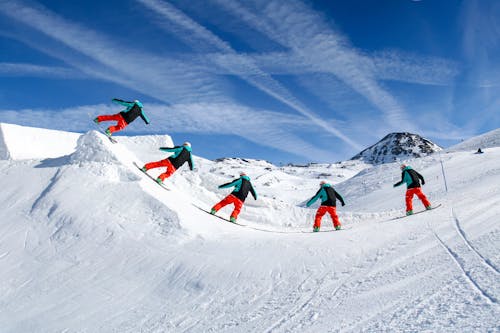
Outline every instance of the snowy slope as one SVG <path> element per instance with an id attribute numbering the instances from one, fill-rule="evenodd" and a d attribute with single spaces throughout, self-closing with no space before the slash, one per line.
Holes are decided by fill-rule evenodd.
<path id="1" fill-rule="evenodd" d="M 500 128 L 495 130 L 494 130 L 472 138 L 466 140 L 462 142 L 447 149 L 447 151 L 463 151 L 472 150 L 476 151 L 480 148 L 484 150 L 486 148 L 496 147 L 500 147 Z"/>
<path id="2" fill-rule="evenodd" d="M 3 332 L 375 332 L 383 331 L 484 332 L 499 330 L 499 248 L 500 148 L 492 148 L 484 155 L 455 152 L 407 161 L 427 179 L 423 189 L 433 204 L 442 203 L 442 208 L 396 221 L 387 220 L 404 212 L 404 189 L 391 187 L 401 177 L 398 164 L 385 164 L 372 167 L 356 161 L 306 167 L 277 167 L 262 161 L 234 159 L 215 162 L 196 157 L 196 173 L 182 168 L 166 182 L 172 191 L 166 191 L 144 176 L 131 164 L 166 158 L 157 148 L 171 143 L 169 136 L 118 138 L 121 143 L 113 145 L 100 133 L 92 131 L 80 136 L 72 153 L 35 159 L 0 161 L 1 178 L 0 207 L 0 321 Z M 192 203 L 208 208 L 227 194 L 229 190 L 216 190 L 218 185 L 231 179 L 243 170 L 249 174 L 260 196 L 258 201 L 248 198 L 239 221 L 252 227 L 280 232 L 265 232 L 224 222 L 195 208 Z M 311 229 L 315 209 L 303 208 L 303 203 L 317 191 L 319 179 L 331 180 L 348 204 L 338 209 L 345 231 L 314 234 L 296 232 Z M 41 152 L 47 154 L 60 138 L 55 136 L 53 141 L 47 138 Z M 331 229 L 331 222 L 324 218 L 322 230 Z M 415 210 L 422 209 L 421 204 L 415 199 Z M 227 217 L 231 210 L 227 208 L 220 212 Z M 150 170 L 153 177 L 160 171 Z"/>
<path id="3" fill-rule="evenodd" d="M 356 160 L 362 160 L 368 163 L 377 164 L 389 163 L 403 160 L 411 158 L 423 157 L 438 151 L 442 150 L 442 148 L 430 141 L 416 134 L 403 132 L 399 133 L 390 133 L 378 142 L 362 151 L 351 159 Z"/>

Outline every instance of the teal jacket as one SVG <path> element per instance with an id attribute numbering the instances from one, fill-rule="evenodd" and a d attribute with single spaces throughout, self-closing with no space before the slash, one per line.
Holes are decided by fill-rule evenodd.
<path id="1" fill-rule="evenodd" d="M 314 197 L 309 200 L 306 205 L 308 207 L 312 205 L 313 203 L 319 199 L 321 199 L 321 205 L 324 206 L 331 206 L 335 207 L 336 205 L 336 199 L 340 199 L 339 200 L 344 207 L 345 203 L 341 195 L 336 192 L 330 184 L 327 183 L 322 185 Z"/>
<path id="2" fill-rule="evenodd" d="M 121 111 L 120 113 L 123 117 L 125 121 L 129 124 L 133 121 L 138 117 L 141 117 L 146 124 L 149 124 L 150 122 L 143 110 L 143 106 L 141 102 L 136 100 L 137 101 L 130 102 L 115 98 L 111 101 L 117 104 L 122 105 L 126 107 L 126 109 Z"/>
<path id="3" fill-rule="evenodd" d="M 243 202 L 244 202 L 249 192 L 251 193 L 255 200 L 257 200 L 257 194 L 254 189 L 250 181 L 249 177 L 245 175 L 229 183 L 224 184 L 219 186 L 218 188 L 225 188 L 234 187 L 232 194 Z"/>
<path id="4" fill-rule="evenodd" d="M 395 187 L 402 185 L 404 182 L 407 186 L 407 188 L 416 188 L 420 187 L 420 180 L 425 185 L 425 181 L 422 175 L 421 175 L 410 167 L 411 166 L 407 166 L 403 169 L 402 174 L 402 176 L 401 181 L 393 185 Z"/>
<path id="5" fill-rule="evenodd" d="M 181 166 L 187 161 L 191 170 L 194 170 L 194 162 L 192 156 L 192 151 L 191 147 L 182 145 L 184 146 L 164 147 L 158 148 L 162 151 L 174 153 L 168 157 L 173 166 L 177 169 Z"/>

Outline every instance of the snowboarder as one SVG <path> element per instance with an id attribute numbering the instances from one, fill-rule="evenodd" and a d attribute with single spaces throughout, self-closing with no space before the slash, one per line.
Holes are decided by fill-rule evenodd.
<path id="1" fill-rule="evenodd" d="M 105 131 L 108 136 L 111 136 L 115 132 L 119 131 L 123 129 L 129 124 L 134 121 L 137 117 L 141 117 L 146 124 L 151 123 L 143 111 L 143 105 L 139 100 L 135 100 L 131 102 L 125 101 L 119 99 L 113 98 L 112 100 L 113 102 L 121 105 L 126 106 L 126 109 L 116 114 L 110 115 L 100 115 L 95 118 L 94 122 L 98 124 L 104 121 L 117 121 L 117 125 L 108 127 Z"/>
<path id="2" fill-rule="evenodd" d="M 166 172 L 160 174 L 156 180 L 159 184 L 163 183 L 164 179 L 169 177 L 180 167 L 186 162 L 188 162 L 191 171 L 194 170 L 194 164 L 191 153 L 192 151 L 190 142 L 184 142 L 182 146 L 168 147 L 160 147 L 159 150 L 167 152 L 172 152 L 173 154 L 166 159 L 155 162 L 151 162 L 146 164 L 142 167 L 142 171 L 146 172 L 151 169 L 161 167 L 165 167 L 167 168 Z"/>
<path id="3" fill-rule="evenodd" d="M 219 189 L 224 188 L 235 187 L 232 193 L 227 196 L 213 207 L 210 212 L 212 215 L 214 214 L 223 207 L 229 204 L 234 204 L 234 209 L 230 216 L 230 221 L 235 223 L 239 214 L 249 192 L 251 193 L 255 200 L 257 200 L 257 194 L 254 189 L 250 181 L 250 179 L 245 172 L 241 172 L 239 178 L 231 182 L 218 186 Z"/>
<path id="4" fill-rule="evenodd" d="M 425 182 L 423 176 L 414 170 L 409 166 L 402 164 L 401 167 L 402 173 L 402 177 L 401 181 L 393 185 L 393 187 L 396 187 L 406 183 L 407 189 L 405 197 L 406 205 L 406 215 L 413 215 L 412 199 L 415 194 L 420 199 L 427 210 L 432 209 L 431 204 L 427 198 L 424 194 L 421 189 L 420 180 L 424 186 Z"/>
<path id="5" fill-rule="evenodd" d="M 482 148 L 478 148 L 477 152 L 475 153 L 477 154 L 481 154 L 484 152 L 480 149 Z"/>
<path id="6" fill-rule="evenodd" d="M 339 200 L 344 207 L 345 203 L 341 195 L 334 190 L 333 186 L 325 181 L 320 181 L 320 188 L 317 192 L 314 197 L 309 200 L 306 205 L 308 207 L 312 205 L 315 201 L 321 198 L 321 204 L 316 213 L 313 229 L 313 232 L 320 232 L 321 221 L 322 217 L 328 212 L 332 218 L 333 224 L 336 230 L 341 229 L 341 224 L 338 218 L 336 211 L 336 199 L 340 199 Z"/>

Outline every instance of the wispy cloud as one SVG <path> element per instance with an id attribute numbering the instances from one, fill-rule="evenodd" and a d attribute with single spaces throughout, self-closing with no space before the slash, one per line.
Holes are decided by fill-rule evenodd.
<path id="1" fill-rule="evenodd" d="M 441 58 L 404 53 L 396 50 L 387 50 L 382 52 L 378 52 L 369 56 L 374 66 L 374 75 L 380 80 L 392 80 L 402 82 L 413 83 L 421 85 L 429 85 L 448 86 L 453 84 L 458 74 L 460 73 L 459 66 L 456 62 Z"/>
<path id="2" fill-rule="evenodd" d="M 178 37 L 185 40 L 195 49 L 199 49 L 199 45 L 198 41 L 201 40 L 223 54 L 212 54 L 210 59 L 220 67 L 226 69 L 232 74 L 239 76 L 257 88 L 287 105 L 310 119 L 316 125 L 339 138 L 358 150 L 361 146 L 338 129 L 327 124 L 314 113 L 305 106 L 289 91 L 284 86 L 274 79 L 267 73 L 260 69 L 252 58 L 244 55 L 237 55 L 237 52 L 226 42 L 222 40 L 207 29 L 193 20 L 173 6 L 163 1 L 155 0 L 136 0 L 171 22 L 174 23 L 184 30 Z M 167 25 L 167 30 L 171 31 L 171 26 Z"/>
<path id="3" fill-rule="evenodd" d="M 113 70 L 119 76 L 116 80 L 121 83 L 128 82 L 128 86 L 149 95 L 153 94 L 155 98 L 167 102 L 176 102 L 184 100 L 221 100 L 223 95 L 216 78 L 205 73 L 200 73 L 181 62 L 170 58 L 157 56 L 138 51 L 129 47 L 125 53 L 119 44 L 110 39 L 105 37 L 94 31 L 67 20 L 41 7 L 29 7 L 17 1 L 2 1 L 0 5 L 0 12 L 52 38 L 103 66 Z M 82 68 L 83 72 L 89 68 Z"/>
<path id="4" fill-rule="evenodd" d="M 303 117 L 263 110 L 256 110 L 232 103 L 216 104 L 197 103 L 186 105 L 175 105 L 167 108 L 166 121 L 171 122 L 171 131 L 182 131 L 186 128 L 192 132 L 217 134 L 221 133 L 237 135 L 257 144 L 275 148 L 303 157 L 320 156 L 324 161 L 334 158 L 333 152 L 319 148 L 301 139 L 292 133 L 309 125 L 309 120 Z M 188 125 L 185 119 L 190 119 Z M 217 113 L 217 117 L 212 116 Z"/>
<path id="5" fill-rule="evenodd" d="M 441 58 L 411 54 L 395 50 L 387 50 L 382 52 L 378 52 L 371 54 L 364 54 L 360 53 L 360 59 L 365 59 L 359 62 L 360 69 L 367 73 L 370 73 L 377 80 L 389 80 L 403 82 L 413 83 L 421 85 L 449 85 L 453 84 L 454 80 L 459 73 L 459 67 L 456 62 Z M 304 59 L 295 53 L 287 52 L 271 52 L 261 54 L 249 55 L 258 66 L 263 70 L 272 75 L 299 75 L 320 73 L 329 74 L 336 74 L 330 67 L 321 67 L 304 61 Z M 227 57 L 226 62 L 237 62 Z"/>
<path id="6" fill-rule="evenodd" d="M 0 63 L 0 76 L 20 76 L 43 77 L 50 77 L 68 79 L 78 79 L 87 78 L 89 77 L 76 70 L 69 68 L 53 66 L 44 66 L 32 64 L 22 63 Z"/>
<path id="7" fill-rule="evenodd" d="M 469 79 L 481 85 L 485 82 L 495 81 L 497 78 L 494 74 L 499 71 L 499 64 L 496 60 L 500 51 L 500 7 L 497 2 L 471 0 L 463 3 L 461 19 L 461 26 L 463 29 L 463 38 L 462 43 L 463 47 L 463 51 L 469 67 L 473 69 L 469 74 Z"/>
<path id="8" fill-rule="evenodd" d="M 369 67 L 375 68 L 374 64 L 353 47 L 344 36 L 332 29 L 321 15 L 299 1 L 254 1 L 252 11 L 245 5 L 231 1 L 213 0 L 218 4 L 239 17 L 254 29 L 261 32 L 274 41 L 286 47 L 308 66 L 316 70 L 330 72 L 364 97 L 380 110 L 391 127 L 401 129 L 402 126 L 409 130 L 414 130 L 403 106 L 386 90 L 378 83 L 373 72 L 363 70 Z"/>
<path id="9" fill-rule="evenodd" d="M 149 132 L 157 134 L 189 133 L 208 134 L 220 134 L 240 136 L 258 145 L 270 147 L 299 156 L 309 158 L 314 155 L 325 161 L 337 158 L 332 152 L 318 148 L 303 140 L 292 133 L 293 131 L 307 126 L 309 120 L 303 117 L 290 115 L 264 110 L 256 110 L 236 104 L 226 103 L 221 104 L 207 103 L 192 103 L 171 105 L 149 104 L 146 111 L 153 123 L 161 123 L 162 127 L 156 126 Z M 77 132 L 84 132 L 95 128 L 90 125 L 91 117 L 100 114 L 113 114 L 119 111 L 114 105 L 98 104 L 54 110 L 45 109 L 0 110 L 0 121 L 28 126 L 33 126 Z M 127 127 L 126 132 L 130 134 L 142 133 L 146 129 L 140 121 Z"/>

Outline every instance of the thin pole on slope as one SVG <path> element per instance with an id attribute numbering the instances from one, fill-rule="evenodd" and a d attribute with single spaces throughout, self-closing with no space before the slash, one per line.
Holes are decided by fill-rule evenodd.
<path id="1" fill-rule="evenodd" d="M 446 177 L 443 163 L 441 155 L 441 151 L 439 151 L 439 155 L 441 167 L 443 177 L 445 188 L 446 193 L 448 193 L 448 189 Z"/>

